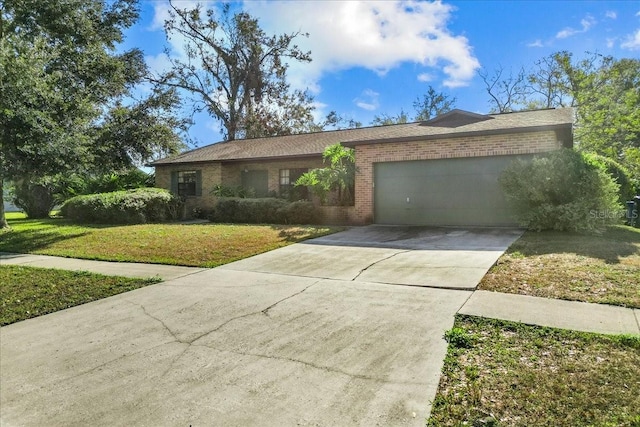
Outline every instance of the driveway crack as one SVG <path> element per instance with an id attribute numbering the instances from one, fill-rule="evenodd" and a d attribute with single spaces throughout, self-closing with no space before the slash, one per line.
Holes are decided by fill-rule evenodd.
<path id="1" fill-rule="evenodd" d="M 399 381 L 393 381 L 386 379 L 373 376 L 354 373 L 340 369 L 326 366 L 318 365 L 304 360 L 280 356 L 269 355 L 260 353 L 242 352 L 232 350 L 216 348 L 208 345 L 200 344 L 193 344 L 195 345 L 205 347 L 219 352 L 230 353 L 241 356 L 246 356 L 279 361 L 290 362 L 303 365 L 310 368 L 322 371 L 343 375 L 353 379 L 357 379 L 379 383 L 388 384 L 417 385 L 427 385 L 423 382 Z"/>
<path id="2" fill-rule="evenodd" d="M 359 278 L 361 274 L 368 270 L 370 268 L 379 263 L 387 260 L 400 254 L 409 252 L 413 251 L 410 249 L 406 249 L 408 250 L 401 250 L 381 259 L 375 261 L 359 271 L 359 273 L 350 281 L 355 281 Z"/>
<path id="3" fill-rule="evenodd" d="M 311 284 L 300 291 L 295 293 L 276 302 L 272 304 L 260 312 L 268 317 L 269 317 L 269 311 L 274 308 L 281 303 L 285 301 L 300 295 L 306 291 L 310 288 L 319 283 L 322 280 L 317 280 Z"/>
<path id="4" fill-rule="evenodd" d="M 233 317 L 225 321 L 214 328 L 198 335 L 188 340 L 182 339 L 161 319 L 148 311 L 144 305 L 127 300 L 125 301 L 140 308 L 146 316 L 158 322 L 171 336 L 174 342 L 187 345 L 184 350 L 173 359 L 169 367 L 164 373 L 168 373 L 175 364 L 188 350 L 191 345 L 196 345 L 195 342 L 211 334 L 220 330 L 232 322 L 248 317 L 258 315 L 263 315 L 269 317 L 269 311 L 271 310 L 281 303 L 300 295 L 308 290 L 308 289 L 322 281 L 322 279 L 316 281 L 299 291 L 277 301 L 265 308 L 261 310 L 248 313 Z"/>

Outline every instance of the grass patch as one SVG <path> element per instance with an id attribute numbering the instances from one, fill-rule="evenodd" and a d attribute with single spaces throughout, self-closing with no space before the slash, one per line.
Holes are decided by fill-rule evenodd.
<path id="1" fill-rule="evenodd" d="M 0 326 L 4 326 L 12 323 L 50 313 L 152 284 L 160 282 L 160 278 L 142 279 L 108 276 L 83 272 L 75 272 L 60 270 L 8 265 L 0 265 L 0 299 L 1 303 L 0 320 Z"/>
<path id="2" fill-rule="evenodd" d="M 640 308 L 640 229 L 623 226 L 615 226 L 598 235 L 591 235 L 562 232 L 528 232 L 515 242 L 481 281 L 479 289 L 569 300 L 609 304 L 636 308 Z"/>
<path id="3" fill-rule="evenodd" d="M 23 218 L 9 219 L 11 230 L 0 232 L 0 252 L 30 253 L 97 260 L 154 263 L 206 267 L 213 267 L 251 256 L 307 239 L 333 233 L 342 229 L 337 227 L 290 226 L 272 225 L 179 224 L 103 225 L 78 225 L 63 219 L 31 220 Z"/>
<path id="4" fill-rule="evenodd" d="M 458 315 L 449 337 L 457 337 L 450 344 L 428 426 L 640 426 L 640 337 L 622 336 L 609 336 L 529 326 L 523 324 Z"/>

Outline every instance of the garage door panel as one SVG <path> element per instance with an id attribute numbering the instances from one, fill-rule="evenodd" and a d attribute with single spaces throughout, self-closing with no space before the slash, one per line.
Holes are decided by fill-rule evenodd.
<path id="1" fill-rule="evenodd" d="M 500 175 L 507 165 L 517 158 L 529 158 L 533 156 L 497 156 L 492 157 L 375 163 L 374 168 L 374 208 L 375 222 L 383 224 L 434 225 L 466 225 L 495 226 L 516 225 L 516 221 L 505 200 L 498 181 Z"/>

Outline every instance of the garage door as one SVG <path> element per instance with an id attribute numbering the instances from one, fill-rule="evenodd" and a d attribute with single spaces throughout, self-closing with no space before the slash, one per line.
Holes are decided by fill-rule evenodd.
<path id="1" fill-rule="evenodd" d="M 500 175 L 507 165 L 517 158 L 528 158 L 532 156 L 496 156 L 487 157 L 417 161 L 376 163 L 374 167 L 374 208 L 375 222 L 379 224 L 476 226 L 505 226 L 517 224 L 507 205 L 498 181 Z"/>

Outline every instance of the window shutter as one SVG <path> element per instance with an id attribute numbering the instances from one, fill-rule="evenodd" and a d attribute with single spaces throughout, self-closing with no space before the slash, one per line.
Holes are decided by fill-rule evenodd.
<path id="1" fill-rule="evenodd" d="M 196 170 L 196 179 L 195 190 L 196 196 L 202 196 L 202 175 L 201 170 Z"/>
<path id="2" fill-rule="evenodd" d="M 171 193 L 175 194 L 176 196 L 178 193 L 178 172 L 176 171 L 172 171 L 171 174 L 171 187 L 170 189 Z"/>

